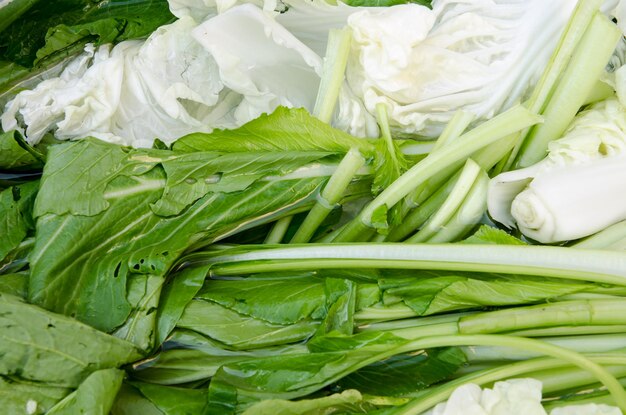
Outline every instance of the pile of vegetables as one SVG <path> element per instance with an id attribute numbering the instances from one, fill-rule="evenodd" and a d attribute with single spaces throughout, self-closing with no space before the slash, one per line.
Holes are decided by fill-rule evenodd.
<path id="1" fill-rule="evenodd" d="M 6 414 L 136 414 L 159 415 L 208 414 L 433 414 L 613 415 L 626 413 L 626 133 L 625 2 L 593 0 L 526 1 L 353 1 L 338 4 L 302 0 L 251 2 L 194 0 L 14 1 L 0 2 L 0 329 L 0 408 Z"/>

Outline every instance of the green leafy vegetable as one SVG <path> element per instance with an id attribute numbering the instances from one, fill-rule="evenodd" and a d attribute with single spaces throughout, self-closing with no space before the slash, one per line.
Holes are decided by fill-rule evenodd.
<path id="1" fill-rule="evenodd" d="M 87 377 L 76 390 L 63 399 L 47 412 L 48 415 L 66 415 L 81 414 L 108 415 L 114 402 L 116 396 L 121 386 L 124 375 L 124 371 L 117 369 L 102 369 L 94 372 Z"/>
<path id="2" fill-rule="evenodd" d="M 288 210 L 307 202 L 327 176 L 317 173 L 311 177 L 280 180 L 280 174 L 325 157 L 329 153 L 275 153 L 273 162 L 270 155 L 250 156 L 250 162 L 244 166 L 234 166 L 235 154 L 222 156 L 218 153 L 197 153 L 191 156 L 186 153 L 158 150 L 129 150 L 93 139 L 51 147 L 35 209 L 38 218 L 36 240 L 31 260 L 30 300 L 53 310 L 71 315 L 107 332 L 124 323 L 132 310 L 127 298 L 127 281 L 137 275 L 163 276 L 184 250 L 195 244 L 207 244 L 236 230 L 267 220 L 282 210 Z M 178 164 L 184 172 L 194 163 L 197 170 L 191 178 L 185 173 L 178 174 L 174 167 L 179 159 L 196 161 Z M 177 198 L 180 192 L 193 196 L 181 202 Z M 214 180 L 216 168 L 225 168 L 218 180 Z M 164 208 L 168 216 L 159 215 Z M 165 209 L 176 204 L 176 209 Z"/>
<path id="3" fill-rule="evenodd" d="M 44 156 L 25 141 L 21 134 L 16 131 L 0 132 L 0 170 L 9 170 L 40 169 L 45 161 Z"/>
<path id="4" fill-rule="evenodd" d="M 34 230 L 34 222 L 32 216 L 32 211 L 34 200 L 40 184 L 36 181 L 13 187 L 0 191 L 0 234 L 2 237 L 0 240 L 0 265 L 3 259 L 21 243 L 30 231 Z"/>
<path id="5" fill-rule="evenodd" d="M 0 293 L 0 356 L 0 375 L 18 375 L 24 379 L 66 386 L 77 386 L 91 373 L 99 369 L 114 368 L 138 359 L 140 355 L 132 344 L 101 332 L 67 317 L 48 312 L 9 295 Z"/>

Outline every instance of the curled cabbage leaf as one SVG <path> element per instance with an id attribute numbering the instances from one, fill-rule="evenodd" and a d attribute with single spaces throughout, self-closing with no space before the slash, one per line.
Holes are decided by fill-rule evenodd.
<path id="1" fill-rule="evenodd" d="M 503 173 L 491 180 L 488 193 L 488 210 L 493 219 L 511 228 L 516 226 L 527 236 L 543 243 L 551 243 L 571 240 L 590 235 L 626 218 L 626 196 L 624 184 L 626 180 L 626 108 L 616 99 L 610 99 L 599 103 L 578 115 L 566 132 L 563 138 L 550 143 L 548 156 L 538 163 L 527 168 Z"/>
<path id="2" fill-rule="evenodd" d="M 373 114 L 378 103 L 386 105 L 392 127 L 398 133 L 437 137 L 458 109 L 473 113 L 479 121 L 487 119 L 518 102 L 536 81 L 547 63 L 577 1 L 561 0 L 547 2 L 540 0 L 438 0 L 433 3 L 433 10 L 413 4 L 356 12 L 347 19 L 353 31 L 353 48 L 347 70 L 347 79 L 356 96 L 363 100 L 368 111 Z"/>

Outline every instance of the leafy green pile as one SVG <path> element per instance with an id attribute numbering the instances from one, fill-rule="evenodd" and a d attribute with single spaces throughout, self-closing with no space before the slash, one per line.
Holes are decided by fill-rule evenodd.
<path id="1" fill-rule="evenodd" d="M 527 106 L 517 106 L 471 128 L 471 119 L 460 112 L 427 152 L 412 152 L 413 142 L 392 139 L 384 106 L 377 107 L 380 139 L 358 139 L 327 125 L 338 91 L 322 90 L 317 119 L 303 109 L 278 108 L 236 129 L 190 134 L 168 146 L 157 140 L 153 149 L 133 149 L 89 138 L 62 143 L 48 137 L 34 148 L 16 131 L 0 133 L 0 405 L 7 413 L 149 415 L 217 414 L 421 414 L 449 397 L 457 386 L 470 382 L 485 386 L 509 377 L 532 377 L 543 381 L 547 406 L 555 407 L 577 402 L 607 402 L 626 410 L 626 300 L 626 254 L 612 246 L 626 239 L 623 226 L 612 229 L 610 245 L 604 237 L 557 246 L 538 245 L 492 226 L 485 214 L 488 177 L 527 157 L 535 157 L 538 144 L 520 145 L 554 122 L 560 102 L 555 90 L 581 74 L 562 73 L 559 51 Z M 53 11 L 48 3 L 16 0 L 0 11 L 0 51 L 10 72 L 3 85 L 10 87 L 21 75 L 11 69 L 20 64 L 30 74 L 90 41 L 106 42 L 142 36 L 172 18 L 161 1 L 64 2 Z M 586 28 L 593 19 L 575 20 L 587 11 L 581 6 L 571 23 Z M 26 42 L 19 52 L 8 47 L 11 35 Z M 21 33 L 23 21 L 39 22 L 36 30 Z M 568 109 L 559 115 L 573 118 Z"/>

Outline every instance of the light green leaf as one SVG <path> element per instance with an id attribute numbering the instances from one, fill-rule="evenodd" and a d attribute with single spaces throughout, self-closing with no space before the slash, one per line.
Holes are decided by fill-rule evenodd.
<path id="1" fill-rule="evenodd" d="M 173 149 L 188 152 L 206 151 L 225 152 L 292 151 L 315 151 L 345 153 L 354 147 L 360 150 L 364 154 L 370 154 L 374 151 L 374 147 L 369 140 L 356 138 L 340 130 L 336 129 L 312 116 L 304 108 L 293 108 L 279 107 L 271 114 L 264 114 L 259 117 L 236 129 L 228 130 L 216 130 L 211 133 L 195 133 L 181 138 L 174 143 Z"/>
<path id="2" fill-rule="evenodd" d="M 16 131 L 0 132 L 0 169 L 5 170 L 14 170 L 39 169 L 43 166 L 44 156 L 36 150 L 28 145 L 20 133 Z M 1 83 L 1 74 L 0 76 Z"/>
<path id="3" fill-rule="evenodd" d="M 482 225 L 473 235 L 462 241 L 462 243 L 477 244 L 521 245 L 526 245 L 523 241 L 515 237 L 500 229 L 486 225 Z"/>

